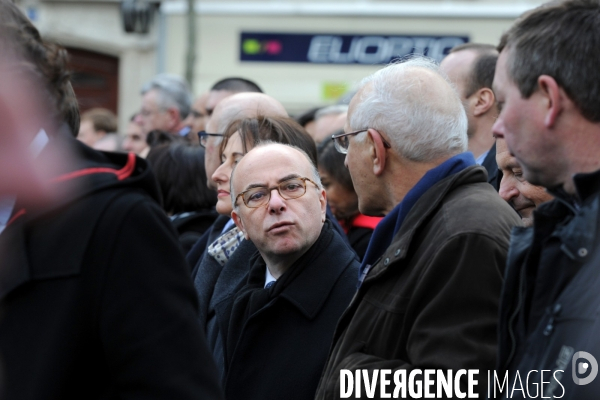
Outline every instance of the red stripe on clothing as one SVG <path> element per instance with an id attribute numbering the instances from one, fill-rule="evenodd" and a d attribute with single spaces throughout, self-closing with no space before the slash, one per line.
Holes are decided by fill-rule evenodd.
<path id="1" fill-rule="evenodd" d="M 60 182 L 68 180 L 77 178 L 82 176 L 100 173 L 111 173 L 116 175 L 118 180 L 123 180 L 130 176 L 133 172 L 135 168 L 135 153 L 129 153 L 127 162 L 123 168 L 117 170 L 110 168 L 92 168 L 84 169 L 65 174 L 53 179 L 54 182 Z"/>
<path id="2" fill-rule="evenodd" d="M 7 223 L 6 226 L 7 227 L 12 224 L 15 220 L 22 216 L 26 214 L 26 210 L 24 208 L 22 209 L 21 209 L 13 215 Z"/>
<path id="3" fill-rule="evenodd" d="M 359 214 L 352 222 L 352 226 L 355 227 L 364 228 L 368 228 L 374 230 L 379 222 L 384 218 L 382 217 L 375 217 Z"/>

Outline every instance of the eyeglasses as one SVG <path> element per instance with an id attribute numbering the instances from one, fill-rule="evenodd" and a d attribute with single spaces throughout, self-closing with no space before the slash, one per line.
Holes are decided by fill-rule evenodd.
<path id="1" fill-rule="evenodd" d="M 268 204 L 271 198 L 271 192 L 276 189 L 281 197 L 286 200 L 296 199 L 303 196 L 306 192 L 306 181 L 310 182 L 318 188 L 318 185 L 310 179 L 305 177 L 301 177 L 297 178 L 292 178 L 284 181 L 275 186 L 269 188 L 265 187 L 254 187 L 242 192 L 236 196 L 235 204 L 241 196 L 245 205 L 250 208 L 257 208 L 262 206 Z"/>
<path id="2" fill-rule="evenodd" d="M 218 133 L 208 133 L 204 131 L 197 132 L 200 139 L 200 144 L 202 147 L 206 147 L 207 143 L 209 137 L 224 137 L 224 134 Z"/>
<path id="3" fill-rule="evenodd" d="M 331 135 L 331 137 L 334 142 L 335 147 L 338 152 L 343 154 L 347 154 L 349 145 L 349 136 L 358 134 L 363 132 L 368 131 L 369 127 L 365 129 L 363 129 L 351 132 Z M 385 148 L 391 148 L 391 146 L 383 136 L 378 132 L 381 138 Z"/>

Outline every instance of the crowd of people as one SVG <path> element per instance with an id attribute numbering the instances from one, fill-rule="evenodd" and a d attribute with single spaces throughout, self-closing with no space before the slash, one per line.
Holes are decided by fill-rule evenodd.
<path id="1" fill-rule="evenodd" d="M 68 74 L 66 50 L 44 39 L 12 0 L 0 0 L 0 115 L 4 122 L 0 135 L 4 171 L 0 186 L 0 392 L 5 399 L 209 399 L 250 400 L 375 398 L 463 398 L 467 392 L 479 398 L 556 398 L 584 400 L 599 398 L 597 325 L 600 297 L 600 83 L 594 72 L 600 60 L 600 0 L 564 0 L 545 4 L 520 16 L 496 45 L 470 43 L 453 48 L 440 64 L 420 54 L 391 64 L 364 78 L 348 101 L 291 117 L 284 106 L 249 79 L 224 78 L 194 99 L 188 85 L 178 76 L 160 74 L 142 87 L 140 111 L 131 117 L 124 134 L 117 134 L 117 117 L 107 109 L 93 109 L 80 114 Z M 428 378 L 424 370 L 447 374 L 450 385 Z M 470 375 L 459 371 L 479 371 L 473 394 Z"/>

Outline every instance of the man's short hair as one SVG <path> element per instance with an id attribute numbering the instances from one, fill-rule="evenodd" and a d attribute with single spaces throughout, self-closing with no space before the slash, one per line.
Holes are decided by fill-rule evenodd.
<path id="1" fill-rule="evenodd" d="M 117 118 L 115 114 L 111 111 L 107 109 L 101 108 L 94 108 L 84 112 L 81 116 L 81 121 L 88 120 L 92 122 L 93 128 L 96 131 L 103 131 L 107 133 L 115 133 L 117 130 Z"/>
<path id="2" fill-rule="evenodd" d="M 585 118 L 593 122 L 600 122 L 600 81 L 597 77 L 600 63 L 600 0 L 569 0 L 545 4 L 523 15 L 515 23 L 502 37 L 497 50 L 508 50 L 509 58 L 507 64 L 509 77 L 515 82 L 524 98 L 529 98 L 537 89 L 539 75 L 550 75 L 576 105 Z"/>
<path id="3" fill-rule="evenodd" d="M 190 113 L 192 101 L 192 95 L 188 85 L 183 79 L 175 75 L 167 74 L 159 74 L 142 87 L 141 94 L 143 95 L 151 90 L 156 90 L 157 94 L 158 107 L 163 110 L 173 107 L 179 110 L 180 118 L 185 119 Z"/>
<path id="4" fill-rule="evenodd" d="M 261 89 L 257 84 L 250 80 L 238 77 L 229 77 L 221 80 L 217 82 L 212 86 L 210 90 L 213 91 L 223 90 L 232 92 L 236 93 L 249 92 L 253 92 L 264 93 Z"/>
<path id="5" fill-rule="evenodd" d="M 496 64 L 498 57 L 498 52 L 493 45 L 477 43 L 465 43 L 452 48 L 449 53 L 451 54 L 456 52 L 469 50 L 475 52 L 477 57 L 467 77 L 465 92 L 465 97 L 469 97 L 482 88 L 492 88 L 493 79 L 494 77 Z"/>
<path id="6" fill-rule="evenodd" d="M 78 133 L 80 122 L 79 107 L 70 80 L 70 73 L 67 68 L 68 56 L 66 49 L 54 43 L 45 41 L 41 37 L 38 31 L 16 5 L 11 0 L 0 0 L 0 22 L 2 45 L 11 49 L 18 56 L 23 58 L 26 65 L 21 66 L 21 70 L 26 69 L 39 77 L 46 89 L 44 95 L 48 101 L 57 124 L 66 123 L 75 137 Z"/>
<path id="7" fill-rule="evenodd" d="M 355 105 L 349 117 L 350 126 L 354 129 L 373 128 L 387 134 L 395 151 L 407 159 L 418 162 L 427 162 L 466 151 L 468 142 L 467 133 L 467 117 L 461 101 L 446 76 L 439 71 L 439 66 L 434 60 L 421 56 L 415 56 L 403 61 L 394 63 L 376 72 L 362 81 L 359 87 L 365 90 L 359 90 L 360 101 Z M 439 96 L 435 95 L 425 86 L 434 84 L 405 76 L 417 70 L 424 70 L 432 72 L 448 85 L 447 90 L 440 88 Z M 364 140 L 366 134 L 356 135 L 357 140 Z"/>

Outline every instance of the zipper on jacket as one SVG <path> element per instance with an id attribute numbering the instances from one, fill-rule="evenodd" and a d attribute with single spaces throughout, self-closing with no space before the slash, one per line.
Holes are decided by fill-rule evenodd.
<path id="1" fill-rule="evenodd" d="M 518 295 L 518 300 L 517 305 L 509 318 L 508 329 L 511 343 L 511 347 L 509 355 L 505 364 L 505 369 L 507 369 L 515 354 L 516 350 L 516 340 L 514 330 L 514 324 L 515 320 L 519 313 L 522 307 L 523 303 L 523 295 L 525 276 L 525 272 L 526 268 L 522 268 L 520 272 L 519 288 Z"/>
<path id="2" fill-rule="evenodd" d="M 548 307 L 547 312 L 550 316 L 550 317 L 546 326 L 543 332 L 544 335 L 547 336 L 551 335 L 553 333 L 554 329 L 555 318 L 559 315 L 563 307 L 559 304 L 555 304 L 552 308 Z"/>

